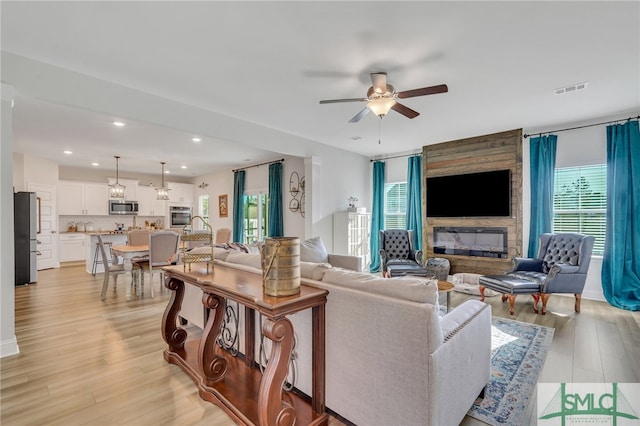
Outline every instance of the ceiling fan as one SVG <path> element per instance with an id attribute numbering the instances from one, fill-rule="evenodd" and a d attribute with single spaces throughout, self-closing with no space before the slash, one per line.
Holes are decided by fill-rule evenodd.
<path id="1" fill-rule="evenodd" d="M 411 119 L 419 116 L 418 112 L 397 102 L 397 99 L 401 99 L 434 94 L 445 93 L 449 90 L 446 84 L 421 88 L 399 92 L 396 92 L 393 86 L 387 83 L 387 72 L 377 72 L 370 74 L 372 82 L 372 86 L 368 89 L 366 98 L 356 98 L 325 100 L 320 100 L 320 104 L 351 102 L 367 102 L 366 107 L 353 117 L 349 122 L 353 123 L 357 122 L 371 111 L 380 117 L 386 115 L 391 109 Z"/>

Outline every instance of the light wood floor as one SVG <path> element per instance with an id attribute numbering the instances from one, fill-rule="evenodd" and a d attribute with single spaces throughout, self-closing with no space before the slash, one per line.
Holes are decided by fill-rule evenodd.
<path id="1" fill-rule="evenodd" d="M 0 360 L 0 424 L 7 425 L 222 425 L 233 424 L 221 409 L 200 399 L 192 380 L 177 367 L 166 363 L 161 356 L 165 345 L 160 334 L 161 317 L 169 298 L 169 291 L 159 292 L 159 279 L 155 280 L 156 298 L 135 298 L 127 303 L 121 282 L 116 293 L 110 286 L 106 302 L 100 301 L 102 275 L 93 277 L 85 272 L 83 266 L 75 265 L 39 272 L 39 281 L 35 285 L 16 287 L 16 332 L 21 354 Z M 540 378 L 540 382 L 640 382 L 640 313 L 632 313 L 614 308 L 605 303 L 583 300 L 581 314 L 574 314 L 572 298 L 552 295 L 546 316 L 535 315 L 531 310 L 530 298 L 519 297 L 513 319 L 554 327 L 555 333 L 552 346 Z M 493 315 L 509 317 L 507 307 L 495 297 L 486 299 L 493 307 Z M 535 424 L 535 398 L 532 399 L 524 424 Z M 454 307 L 471 296 L 452 292 L 452 303 Z M 480 423 L 467 417 L 462 424 L 471 425 Z M 342 424 L 332 417 L 330 425 Z"/>

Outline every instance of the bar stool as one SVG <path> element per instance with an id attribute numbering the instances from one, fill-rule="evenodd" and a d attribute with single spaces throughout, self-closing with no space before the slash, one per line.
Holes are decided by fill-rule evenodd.
<path id="1" fill-rule="evenodd" d="M 97 265 L 103 263 L 102 260 L 99 260 L 100 254 L 100 246 L 99 248 L 100 242 L 96 242 L 96 247 L 93 261 L 92 270 L 92 275 L 95 277 L 97 269 Z M 103 242 L 103 245 L 108 246 L 109 246 L 109 255 L 111 255 L 111 247 L 113 243 L 111 242 Z"/>

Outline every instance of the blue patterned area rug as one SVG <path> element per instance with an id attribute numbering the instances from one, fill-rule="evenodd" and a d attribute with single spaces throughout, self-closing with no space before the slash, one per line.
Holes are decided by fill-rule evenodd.
<path id="1" fill-rule="evenodd" d="M 483 399 L 478 398 L 468 413 L 469 416 L 492 425 L 519 425 L 537 383 L 538 377 L 546 358 L 547 353 L 552 341 L 554 329 L 538 325 L 500 318 L 493 318 L 492 331 L 491 376 Z"/>

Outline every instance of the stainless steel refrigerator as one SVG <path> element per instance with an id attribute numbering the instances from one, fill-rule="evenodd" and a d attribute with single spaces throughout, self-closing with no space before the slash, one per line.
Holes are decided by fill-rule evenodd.
<path id="1" fill-rule="evenodd" d="M 14 194 L 14 231 L 15 253 L 15 285 L 20 285 L 37 282 L 37 215 L 36 194 L 33 192 L 18 192 Z"/>

